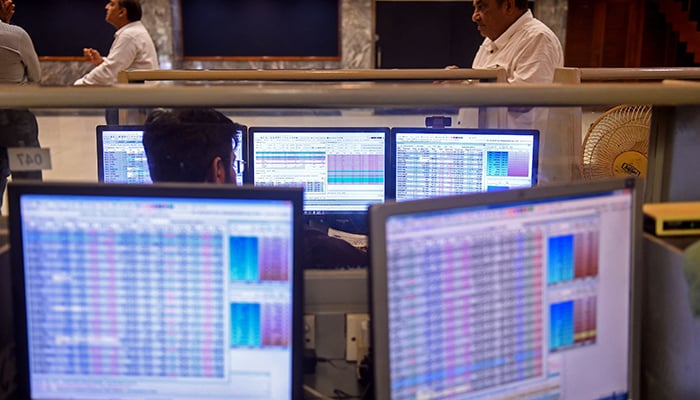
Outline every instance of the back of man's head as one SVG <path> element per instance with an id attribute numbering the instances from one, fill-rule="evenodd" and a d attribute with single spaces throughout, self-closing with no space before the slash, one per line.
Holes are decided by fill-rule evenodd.
<path id="1" fill-rule="evenodd" d="M 529 1 L 527 0 L 515 0 L 515 5 L 517 8 L 525 10 L 529 8 Z"/>
<path id="2" fill-rule="evenodd" d="M 527 0 L 513 0 L 516 8 L 521 10 L 525 10 L 529 8 L 529 1 Z M 504 0 L 499 0 L 499 4 L 502 4 Z"/>
<path id="3" fill-rule="evenodd" d="M 237 145 L 236 131 L 237 125 L 219 111 L 206 108 L 189 108 L 185 109 L 167 110 L 159 109 L 150 113 L 145 123 L 143 139 L 143 143 L 148 162 L 151 179 L 155 182 L 203 182 L 216 181 L 211 177 L 213 164 L 220 162 L 227 182 L 236 182 L 231 166 L 233 146 Z"/>
<path id="4" fill-rule="evenodd" d="M 142 16 L 142 11 L 141 4 L 140 0 L 119 0 L 119 6 L 126 10 L 128 21 L 132 22 L 141 20 Z"/>

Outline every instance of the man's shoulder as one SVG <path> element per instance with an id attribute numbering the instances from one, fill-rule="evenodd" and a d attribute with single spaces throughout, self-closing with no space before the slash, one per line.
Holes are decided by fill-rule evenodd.
<path id="1" fill-rule="evenodd" d="M 12 34 L 18 36 L 29 36 L 26 30 L 21 27 L 17 25 L 5 23 L 0 21 L 0 32 L 6 32 L 4 33 Z"/>
<path id="2" fill-rule="evenodd" d="M 120 36 L 135 37 L 144 35 L 144 34 L 148 35 L 148 32 L 143 24 L 139 21 L 134 21 L 125 26 L 119 34 Z"/>
<path id="3" fill-rule="evenodd" d="M 535 18 L 533 18 L 522 26 L 521 32 L 529 37 L 545 37 L 558 40 L 556 35 L 546 24 Z"/>

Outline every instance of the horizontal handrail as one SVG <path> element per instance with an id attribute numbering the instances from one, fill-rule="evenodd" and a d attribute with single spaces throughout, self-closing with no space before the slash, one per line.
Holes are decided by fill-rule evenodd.
<path id="1" fill-rule="evenodd" d="M 582 81 L 635 80 L 655 80 L 678 79 L 700 80 L 700 68 L 690 67 L 675 67 L 673 68 L 579 68 Z"/>
<path id="2" fill-rule="evenodd" d="M 419 80 L 452 80 L 493 79 L 499 82 L 505 82 L 505 70 L 501 69 L 344 69 L 340 70 L 136 70 L 119 72 L 119 83 L 134 83 L 148 81 L 330 81 L 339 82 L 346 81 Z"/>
<path id="3" fill-rule="evenodd" d="M 214 86 L 142 85 L 119 85 L 112 87 L 56 87 L 0 86 L 0 107 L 11 108 L 71 108 L 204 106 L 242 108 L 349 108 L 428 107 L 529 106 L 572 106 L 625 104 L 692 105 L 700 104 L 700 83 L 675 81 L 647 83 L 598 83 L 531 85 L 516 85 L 499 83 L 470 85 L 417 83 L 352 83 L 319 85 L 313 84 L 245 84 Z"/>

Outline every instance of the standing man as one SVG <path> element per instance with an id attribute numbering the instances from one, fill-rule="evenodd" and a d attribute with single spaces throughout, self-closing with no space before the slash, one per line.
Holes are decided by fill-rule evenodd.
<path id="1" fill-rule="evenodd" d="M 41 78 L 40 64 L 31 39 L 25 30 L 9 23 L 15 11 L 15 6 L 12 0 L 0 0 L 0 85 L 11 85 L 38 84 Z M 0 109 L 0 204 L 2 204 L 2 198 L 10 172 L 7 147 L 40 147 L 38 136 L 38 126 L 37 121 L 33 113 L 26 109 Z M 42 179 L 42 171 L 23 171 L 12 173 L 14 179 Z"/>
<path id="2" fill-rule="evenodd" d="M 556 35 L 544 24 L 533 17 L 532 13 L 528 8 L 528 0 L 474 0 L 474 11 L 472 18 L 481 34 L 485 38 L 473 61 L 472 68 L 479 69 L 504 68 L 507 73 L 507 79 L 509 83 L 552 83 L 555 67 L 563 67 L 564 60 L 562 47 Z"/>
<path id="3" fill-rule="evenodd" d="M 555 68 L 564 66 L 564 58 L 561 43 L 555 34 L 543 23 L 535 18 L 528 8 L 528 0 L 473 0 L 474 9 L 472 20 L 484 39 L 473 61 L 472 69 L 493 69 L 500 68 L 505 70 L 508 83 L 519 84 L 548 84 L 553 82 Z M 507 108 L 490 108 L 486 113 L 486 127 L 521 129 L 536 129 L 540 131 L 540 165 L 538 177 L 540 182 L 568 180 L 573 176 L 571 171 L 578 162 L 577 156 L 580 152 L 580 140 L 574 132 L 569 134 L 558 129 L 549 129 L 551 115 L 549 109 L 544 107 L 511 107 Z M 477 112 L 473 109 L 461 109 L 457 124 L 464 127 L 476 126 Z"/>
<path id="4" fill-rule="evenodd" d="M 528 7 L 528 0 L 474 0 L 472 19 L 484 39 L 473 61 L 472 69 L 505 69 L 508 83 L 552 83 L 555 69 L 563 66 L 564 60 L 562 47 L 557 37 L 545 24 L 534 18 Z M 488 113 L 488 127 L 539 129 L 546 122 L 547 114 L 546 109 L 536 109 L 511 107 L 506 113 L 502 110 Z M 461 109 L 458 124 L 464 127 L 476 126 L 476 109 Z"/>
<path id="5" fill-rule="evenodd" d="M 142 11 L 140 0 L 111 0 L 105 5 L 106 13 L 105 20 L 116 28 L 115 37 L 107 57 L 102 57 L 97 50 L 90 48 L 84 48 L 84 54 L 96 67 L 73 84 L 77 85 L 112 85 L 116 83 L 118 73 L 123 70 L 140 69 L 158 69 L 158 59 L 155 46 L 149 34 L 141 22 Z"/>
<path id="6" fill-rule="evenodd" d="M 471 18 L 484 39 L 472 63 L 473 69 L 492 69 L 501 68 L 506 70 L 508 83 L 552 83 L 555 68 L 563 67 L 564 59 L 561 43 L 554 33 L 543 23 L 535 18 L 528 7 L 528 0 L 473 0 L 474 11 Z M 458 68 L 458 66 L 452 65 L 447 69 Z"/>

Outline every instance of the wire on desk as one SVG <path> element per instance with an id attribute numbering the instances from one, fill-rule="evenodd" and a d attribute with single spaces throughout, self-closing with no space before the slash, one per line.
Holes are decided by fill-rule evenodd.
<path id="1" fill-rule="evenodd" d="M 353 395 L 339 389 L 334 389 L 334 395 L 336 395 L 332 398 L 336 400 L 359 399 L 363 399 L 363 395 Z"/>
<path id="2" fill-rule="evenodd" d="M 321 393 L 316 390 L 305 384 L 303 386 L 304 393 L 314 397 L 309 397 L 305 396 L 305 399 L 312 400 L 333 400 L 330 398 L 325 396 Z"/>
<path id="3" fill-rule="evenodd" d="M 332 397 L 328 397 L 307 385 L 303 385 L 304 390 L 308 395 L 315 396 L 309 399 L 312 400 L 341 400 L 360 399 L 364 399 L 368 392 L 370 386 L 365 387 L 362 393 L 358 395 L 354 395 L 346 392 L 340 389 L 334 389 Z M 353 367 L 353 365 L 340 366 L 334 363 L 337 361 L 347 361 L 343 358 L 333 359 L 319 357 L 315 360 L 318 362 L 326 362 L 334 368 L 342 370 L 348 369 L 348 367 Z"/>
<path id="4" fill-rule="evenodd" d="M 333 367 L 337 369 L 345 370 L 349 367 L 354 367 L 354 364 L 347 365 L 341 366 L 334 363 L 337 361 L 347 361 L 343 358 L 333 359 L 319 357 L 315 360 L 318 362 L 326 362 L 332 366 Z"/>

